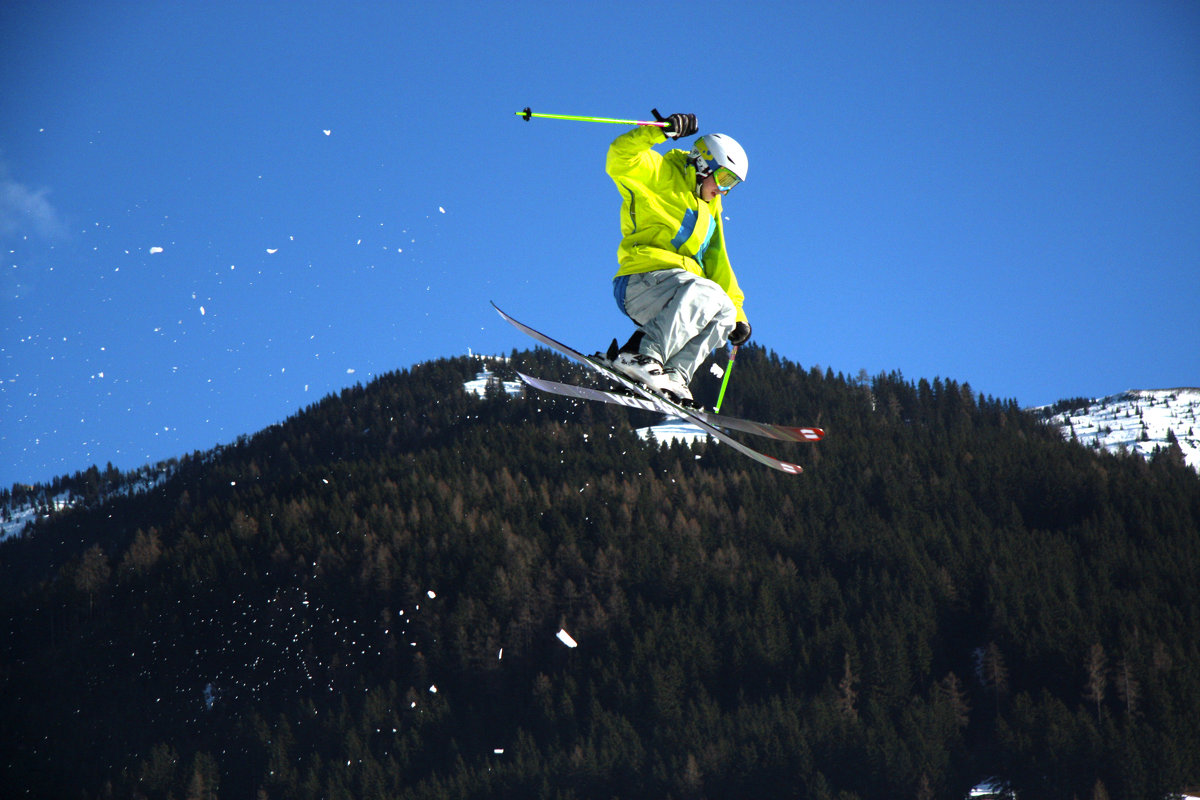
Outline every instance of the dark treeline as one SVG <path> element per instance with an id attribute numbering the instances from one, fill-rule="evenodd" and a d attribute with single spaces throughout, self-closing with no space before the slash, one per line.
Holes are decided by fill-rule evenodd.
<path id="1" fill-rule="evenodd" d="M 853 378 L 795 365 L 756 347 L 743 349 L 724 409 L 739 416 L 827 428 L 822 444 L 753 443 L 806 467 L 803 477 L 776 474 L 722 446 L 649 448 L 632 432 L 652 415 L 542 396 L 473 398 L 460 388 L 478 366 L 466 358 L 433 362 L 346 390 L 228 448 L 178 459 L 166 481 L 138 492 L 111 492 L 112 476 L 97 471 L 103 502 L 53 515 L 26 537 L 0 544 L 0 784 L 12 798 L 480 798 L 962 798 L 976 782 L 994 776 L 1025 798 L 1162 798 L 1200 780 L 1200 480 L 1171 448 L 1150 460 L 1096 453 L 1061 438 L 1011 402 L 978 396 L 954 380 L 909 381 L 897 374 Z M 582 380 L 580 371 L 543 350 L 512 354 L 526 372 Z M 580 644 L 571 650 L 555 637 L 563 628 Z"/>

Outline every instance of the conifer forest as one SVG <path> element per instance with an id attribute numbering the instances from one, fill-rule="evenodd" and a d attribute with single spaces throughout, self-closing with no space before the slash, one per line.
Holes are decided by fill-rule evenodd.
<path id="1" fill-rule="evenodd" d="M 252 436 L 171 462 L 167 479 L 127 492 L 117 471 L 92 468 L 43 486 L 3 489 L 1 500 L 68 494 L 79 501 L 0 545 L 0 783 L 5 797 L 68 798 L 376 800 L 805 798 L 962 798 L 984 780 L 1022 798 L 1164 798 L 1200 784 L 1200 480 L 1171 447 L 1148 458 L 1099 452 L 1064 438 L 1010 401 L 986 397 L 953 380 L 833 374 L 751 346 L 742 349 L 722 412 L 752 419 L 825 428 L 822 443 L 747 442 L 805 467 L 801 477 L 774 472 L 715 442 L 693 448 L 642 442 L 634 430 L 659 421 L 650 413 L 544 395 L 464 392 L 480 362 L 463 357 L 426 363 L 341 391 Z M 515 369 L 555 380 L 592 381 L 578 368 L 540 348 L 492 365 L 508 381 Z M 713 403 L 718 379 L 703 369 L 697 399 Z"/>

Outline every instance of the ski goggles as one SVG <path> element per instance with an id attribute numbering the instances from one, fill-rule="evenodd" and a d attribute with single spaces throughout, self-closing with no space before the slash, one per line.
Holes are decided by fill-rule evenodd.
<path id="1" fill-rule="evenodd" d="M 728 168 L 722 166 L 716 168 L 712 173 L 718 188 L 722 195 L 726 194 L 735 186 L 741 182 L 741 178 Z"/>

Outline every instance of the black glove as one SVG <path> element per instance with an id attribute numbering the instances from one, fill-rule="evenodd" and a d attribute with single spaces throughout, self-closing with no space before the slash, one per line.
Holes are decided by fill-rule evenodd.
<path id="1" fill-rule="evenodd" d="M 744 322 L 738 321 L 734 329 L 729 336 L 729 342 L 735 346 L 741 347 L 751 336 L 751 327 L 748 322 Z"/>
<path id="2" fill-rule="evenodd" d="M 698 122 L 695 114 L 673 114 L 665 118 L 659 115 L 658 109 L 652 109 L 656 121 L 668 123 L 662 129 L 667 138 L 676 139 L 695 134 L 698 130 Z"/>

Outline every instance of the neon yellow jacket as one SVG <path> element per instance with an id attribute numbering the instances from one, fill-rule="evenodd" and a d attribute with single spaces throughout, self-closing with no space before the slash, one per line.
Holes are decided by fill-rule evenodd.
<path id="1" fill-rule="evenodd" d="M 621 225 L 622 239 L 618 249 L 619 266 L 616 277 L 670 268 L 681 268 L 714 281 L 726 291 L 737 310 L 737 321 L 748 322 L 742 309 L 744 297 L 727 256 L 721 220 L 722 200 L 720 194 L 707 204 L 695 192 L 695 168 L 688 164 L 686 151 L 674 148 L 661 156 L 652 146 L 667 140 L 660 127 L 640 126 L 615 139 L 608 150 L 606 170 L 622 195 Z"/>

